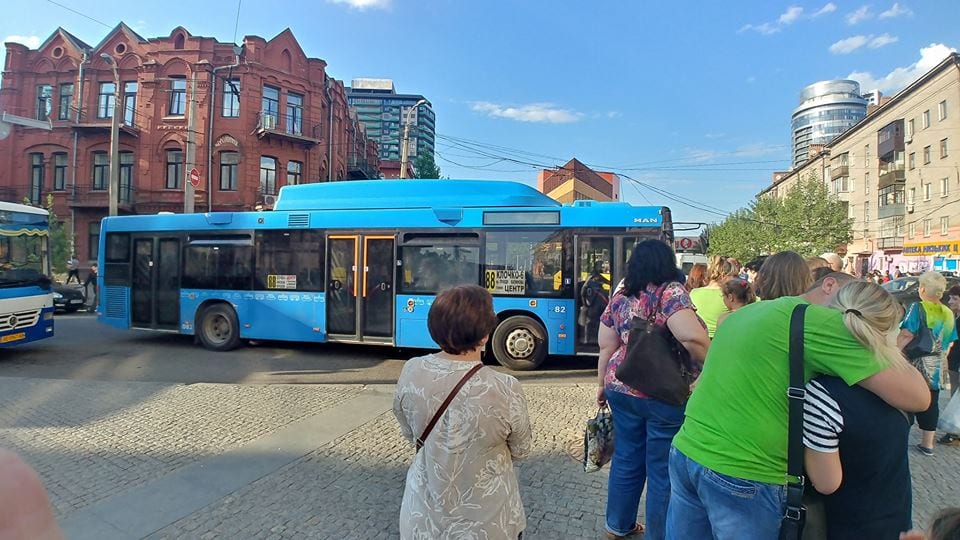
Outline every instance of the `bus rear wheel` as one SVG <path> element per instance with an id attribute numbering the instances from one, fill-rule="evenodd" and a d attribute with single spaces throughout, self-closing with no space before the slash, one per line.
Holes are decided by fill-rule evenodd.
<path id="1" fill-rule="evenodd" d="M 536 369 L 545 359 L 547 355 L 546 329 L 539 322 L 528 316 L 517 315 L 506 318 L 496 328 L 492 337 L 492 351 L 498 363 L 512 370 L 523 371 Z"/>
<path id="2" fill-rule="evenodd" d="M 240 341 L 240 332 L 238 318 L 233 308 L 223 302 L 206 307 L 201 314 L 197 325 L 198 337 L 205 348 L 215 351 L 227 351 L 236 348 Z"/>

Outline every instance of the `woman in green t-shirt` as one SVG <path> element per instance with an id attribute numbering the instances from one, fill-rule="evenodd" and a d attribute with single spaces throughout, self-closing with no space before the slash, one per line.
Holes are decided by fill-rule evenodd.
<path id="1" fill-rule="evenodd" d="M 734 267 L 726 257 L 714 256 L 710 261 L 707 272 L 709 281 L 707 285 L 690 291 L 690 298 L 696 308 L 697 314 L 706 324 L 709 337 L 713 338 L 716 331 L 718 317 L 727 311 L 723 299 L 722 284 L 733 275 Z"/>

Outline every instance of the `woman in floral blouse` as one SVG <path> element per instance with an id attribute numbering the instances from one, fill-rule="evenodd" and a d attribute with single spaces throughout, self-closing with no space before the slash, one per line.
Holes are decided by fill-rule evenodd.
<path id="1" fill-rule="evenodd" d="M 483 367 L 461 388 L 417 452 L 407 475 L 400 515 L 401 539 L 517 539 L 525 528 L 526 522 L 513 461 L 527 456 L 531 450 L 532 436 L 525 397 L 517 378 Z M 428 314 L 428 327 L 432 339 L 442 347 L 440 352 L 408 360 L 401 373 L 394 402 L 394 411 L 405 439 L 414 443 L 456 384 L 481 361 L 481 354 L 496 323 L 490 294 L 481 287 L 470 285 L 444 290 L 437 296 Z"/>
<path id="2" fill-rule="evenodd" d="M 645 538 L 655 540 L 664 539 L 667 507 L 670 495 L 668 455 L 672 440 L 683 422 L 684 409 L 649 397 L 616 379 L 616 370 L 624 359 L 627 340 L 634 315 L 648 319 L 659 303 L 659 309 L 655 316 L 655 325 L 666 325 L 675 338 L 689 351 L 692 359 L 699 363 L 704 359 L 710 341 L 704 324 L 698 317 L 686 289 L 677 280 L 675 256 L 671 248 L 659 240 L 647 240 L 637 244 L 628 262 L 626 277 L 614 294 L 601 319 L 599 334 L 600 351 L 598 369 L 599 387 L 597 398 L 599 406 L 609 402 L 614 422 L 615 448 L 610 471 L 606 515 L 606 528 L 608 539 L 623 538 L 637 534 L 644 528 L 636 522 L 639 501 L 646 481 L 647 487 L 646 512 L 647 528 Z"/>

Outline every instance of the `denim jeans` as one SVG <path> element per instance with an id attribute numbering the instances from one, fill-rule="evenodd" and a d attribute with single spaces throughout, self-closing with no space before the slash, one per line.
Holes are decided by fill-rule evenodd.
<path id="1" fill-rule="evenodd" d="M 635 527 L 640 498 L 646 481 L 647 486 L 645 539 L 658 540 L 665 538 L 666 514 L 671 493 L 668 460 L 670 446 L 683 421 L 685 409 L 653 399 L 644 399 L 613 391 L 606 391 L 606 397 L 612 411 L 615 443 L 608 483 L 608 496 L 606 512 L 606 529 L 611 533 L 622 536 L 632 531 Z"/>
<path id="2" fill-rule="evenodd" d="M 731 477 L 704 467 L 686 456 L 674 447 L 670 449 L 669 468 L 672 488 L 667 521 L 667 537 L 672 539 L 767 540 L 777 538 L 785 506 L 785 486 L 776 485 Z"/>

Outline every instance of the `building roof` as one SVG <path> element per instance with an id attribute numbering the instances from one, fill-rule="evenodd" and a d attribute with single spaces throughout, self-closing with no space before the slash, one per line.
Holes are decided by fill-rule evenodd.
<path id="1" fill-rule="evenodd" d="M 148 40 L 140 35 L 122 21 L 117 25 L 92 49 L 98 49 L 104 45 L 114 35 L 119 32 L 123 32 L 127 33 L 142 43 Z"/>
<path id="2" fill-rule="evenodd" d="M 363 209 L 439 208 L 463 208 L 496 206 L 519 207 L 558 207 L 562 205 L 528 185 L 516 182 L 444 179 L 440 180 L 373 180 L 306 184 L 281 187 L 274 210 L 330 210 Z"/>
<path id="3" fill-rule="evenodd" d="M 81 51 L 87 51 L 91 49 L 91 46 L 81 40 L 66 30 L 62 27 L 58 27 L 36 50 L 41 50 L 47 46 L 57 35 L 61 36 L 73 46 Z"/>
<path id="4" fill-rule="evenodd" d="M 365 90 L 373 90 L 395 92 L 394 84 L 392 79 L 368 78 L 354 78 L 351 82 L 351 87 L 356 89 Z"/>

